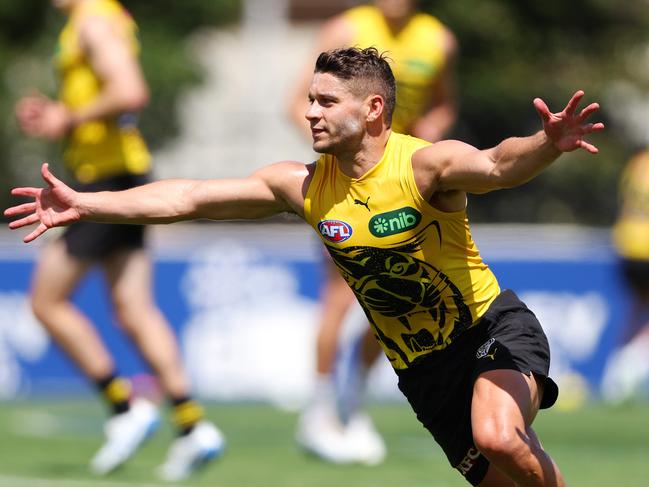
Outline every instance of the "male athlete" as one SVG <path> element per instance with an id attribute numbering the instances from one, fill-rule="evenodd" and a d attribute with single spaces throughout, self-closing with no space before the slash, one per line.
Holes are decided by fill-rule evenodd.
<path id="1" fill-rule="evenodd" d="M 390 131 L 395 89 L 394 79 L 388 63 L 375 49 L 350 48 L 325 52 L 318 57 L 309 94 L 310 106 L 306 114 L 312 130 L 314 150 L 323 155 L 311 165 L 287 160 L 263 168 L 247 178 L 228 180 L 165 180 L 118 192 L 79 193 L 53 176 L 45 163 L 41 171 L 48 188 L 15 188 L 11 194 L 34 199 L 5 210 L 5 216 L 26 215 L 8 224 L 12 229 L 38 224 L 23 240 L 30 242 L 51 228 L 80 220 L 139 223 L 164 223 L 201 218 L 222 220 L 261 218 L 283 212 L 294 212 L 313 226 L 364 309 L 379 342 L 399 377 L 399 386 L 420 419 L 444 450 L 451 464 L 474 486 L 565 486 L 557 464 L 546 454 L 531 425 L 539 409 L 552 406 L 559 390 L 549 376 L 549 345 L 537 319 L 512 291 L 503 291 L 477 250 L 470 234 L 466 212 L 467 193 L 514 187 L 532 179 L 564 152 L 582 149 L 594 154 L 599 151 L 583 137 L 604 128 L 602 123 L 586 123 L 585 119 L 599 108 L 596 102 L 577 112 L 583 93 L 578 90 L 561 113 L 551 113 L 541 98 L 533 100 L 544 129 L 531 136 L 507 139 L 491 149 L 480 150 L 454 139 L 433 144 Z M 370 211 L 354 203 L 355 198 L 364 201 L 370 196 Z"/>

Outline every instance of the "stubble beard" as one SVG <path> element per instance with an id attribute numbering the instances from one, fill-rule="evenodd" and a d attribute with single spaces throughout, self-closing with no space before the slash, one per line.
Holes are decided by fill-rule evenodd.
<path id="1" fill-rule="evenodd" d="M 324 154 L 339 155 L 343 153 L 348 153 L 356 149 L 357 143 L 362 137 L 362 125 L 360 121 L 354 118 L 350 117 L 341 124 L 334 133 L 326 132 L 328 136 L 328 140 L 314 141 L 312 149 L 318 153 Z"/>

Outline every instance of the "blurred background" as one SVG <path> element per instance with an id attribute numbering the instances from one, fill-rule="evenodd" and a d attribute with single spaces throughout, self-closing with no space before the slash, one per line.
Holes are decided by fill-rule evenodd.
<path id="1" fill-rule="evenodd" d="M 531 134 L 541 126 L 531 100 L 541 96 L 553 111 L 558 111 L 578 88 L 586 91 L 586 101 L 600 101 L 601 109 L 595 118 L 606 122 L 606 131 L 591 138 L 601 151 L 596 158 L 582 151 L 568 154 L 532 182 L 513 190 L 470 196 L 469 211 L 478 245 L 503 286 L 515 289 L 539 317 L 552 341 L 553 371 L 563 389 L 555 424 L 574 429 L 572 434 L 556 426 L 550 443 L 567 456 L 582 437 L 584 448 L 597 442 L 588 430 L 610 420 L 611 428 L 600 434 L 612 444 L 572 459 L 567 469 L 577 485 L 610 485 L 586 472 L 586 454 L 611 463 L 611 479 L 615 471 L 609 449 L 623 444 L 626 458 L 647 458 L 649 367 L 634 361 L 613 380 L 607 370 L 624 333 L 631 300 L 619 270 L 610 232 L 618 211 L 618 182 L 627 159 L 649 143 L 649 2 L 645 0 L 552 0 L 522 2 L 515 0 L 423 0 L 421 5 L 451 28 L 459 41 L 458 79 L 459 117 L 451 136 L 485 149 L 508 136 Z M 348 0 L 155 0 L 121 0 L 139 23 L 143 68 L 151 89 L 151 103 L 141 115 L 140 126 L 153 151 L 156 178 L 242 177 L 262 166 L 281 159 L 314 160 L 310 146 L 289 121 L 285 109 L 289 89 L 303 62 L 313 53 L 316 32 L 324 20 L 359 2 Z M 265 409 L 267 405 L 289 415 L 302 406 L 311 386 L 321 267 L 317 242 L 303 223 L 287 216 L 260 223 L 191 223 L 153 229 L 157 300 L 177 331 L 198 396 L 213 401 L 227 428 L 243 422 L 230 406 L 240 404 L 252 425 L 287 424 L 277 440 L 291 446 L 291 421 Z M 100 405 L 80 409 L 65 402 L 90 397 L 87 383 L 54 346 L 30 313 L 26 298 L 38 244 L 21 244 L 22 233 L 0 232 L 0 400 L 0 451 L 9 448 L 10 438 L 31 437 L 34 425 L 60 433 L 64 431 L 98 430 Z M 56 88 L 51 58 L 63 17 L 45 0 L 0 0 L 0 206 L 11 206 L 10 187 L 39 183 L 38 166 L 45 159 L 64 175 L 58 147 L 21 136 L 13 111 L 16 100 L 34 88 L 55 96 Z M 412 444 L 393 439 L 404 470 L 422 472 L 410 485 L 461 485 L 459 475 L 431 484 L 427 472 L 433 456 L 440 461 L 439 472 L 448 470 L 405 406 L 387 363 L 374 369 L 369 391 L 377 406 L 377 425 L 389 439 L 405 429 Z M 144 394 L 158 394 L 148 372 L 114 324 L 104 301 L 101 278 L 93 273 L 74 298 L 95 321 L 125 370 Z M 312 477 L 286 479 L 292 456 L 274 483 L 262 483 L 228 466 L 224 485 L 327 485 L 339 478 L 311 464 L 304 467 Z M 12 459 L 14 468 L 0 462 L 0 485 L 37 485 L 20 477 L 32 467 Z M 83 478 L 82 469 L 71 466 L 59 476 L 44 468 L 41 477 Z M 626 468 L 633 474 L 625 485 L 642 485 L 640 461 Z M 363 319 L 351 315 L 346 328 L 352 336 Z M 369 485 L 366 473 L 351 472 L 362 480 L 342 485 Z M 146 474 L 137 471 L 122 481 L 147 481 Z M 82 426 L 61 427 L 60 420 L 81 419 Z M 59 415 L 56 425 L 39 404 Z M 583 410 L 585 421 L 581 427 L 574 421 Z M 619 439 L 611 439 L 612 431 L 625 431 Z"/>

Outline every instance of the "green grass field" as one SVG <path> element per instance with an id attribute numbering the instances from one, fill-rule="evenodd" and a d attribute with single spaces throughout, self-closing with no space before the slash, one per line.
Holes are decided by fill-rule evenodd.
<path id="1" fill-rule="evenodd" d="M 419 425 L 408 407 L 403 405 L 384 405 L 372 407 L 371 413 L 388 444 L 389 458 L 379 467 L 334 467 L 302 454 L 292 440 L 297 415 L 262 405 L 241 405 L 210 405 L 207 416 L 218 423 L 227 436 L 229 448 L 220 460 L 183 485 L 208 485 L 216 487 L 372 487 L 381 486 L 436 487 L 469 485 L 448 465 L 441 451 Z M 86 462 L 99 445 L 103 412 L 99 404 L 92 402 L 38 402 L 16 403 L 0 403 L 0 486 L 5 487 L 146 487 L 163 484 L 156 480 L 154 469 L 162 460 L 172 432 L 167 425 L 123 468 L 105 479 L 95 479 L 86 471 Z M 630 405 L 616 408 L 599 406 L 572 412 L 553 411 L 540 413 L 536 423 L 536 428 L 545 446 L 558 462 L 571 486 L 598 487 L 639 487 L 649 485 L 649 406 Z"/>

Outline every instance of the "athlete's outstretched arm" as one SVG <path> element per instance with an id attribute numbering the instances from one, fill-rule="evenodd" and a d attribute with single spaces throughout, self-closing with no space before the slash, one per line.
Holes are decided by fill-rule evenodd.
<path id="1" fill-rule="evenodd" d="M 302 215 L 303 201 L 300 197 L 308 171 L 305 165 L 293 162 L 282 162 L 267 167 L 244 179 L 220 180 L 168 180 L 156 182 L 122 191 L 86 193 L 76 192 L 53 175 L 45 163 L 41 170 L 42 176 L 47 184 L 46 188 L 25 187 L 12 189 L 12 195 L 31 197 L 33 201 L 8 208 L 4 213 L 5 217 L 23 216 L 8 225 L 14 230 L 34 223 L 39 225 L 23 239 L 28 243 L 53 227 L 64 226 L 79 220 L 86 220 L 110 223 L 169 223 L 177 221 L 203 218 L 220 220 L 261 218 L 288 211 Z"/>
<path id="2" fill-rule="evenodd" d="M 592 103 L 578 113 L 577 107 L 584 95 L 584 91 L 577 91 L 562 112 L 551 113 L 544 101 L 539 98 L 534 99 L 534 105 L 542 120 L 543 129 L 536 134 L 526 137 L 513 137 L 505 140 L 493 148 L 481 150 L 458 141 L 443 141 L 418 152 L 413 159 L 413 166 L 425 169 L 419 173 L 429 173 L 422 178 L 431 178 L 436 191 L 448 191 L 485 192 L 498 189 L 518 186 L 530 180 L 540 173 L 563 153 L 581 149 L 593 154 L 598 152 L 597 147 L 585 140 L 585 136 L 603 130 L 604 123 L 589 123 L 585 120 L 599 108 L 598 103 Z"/>

